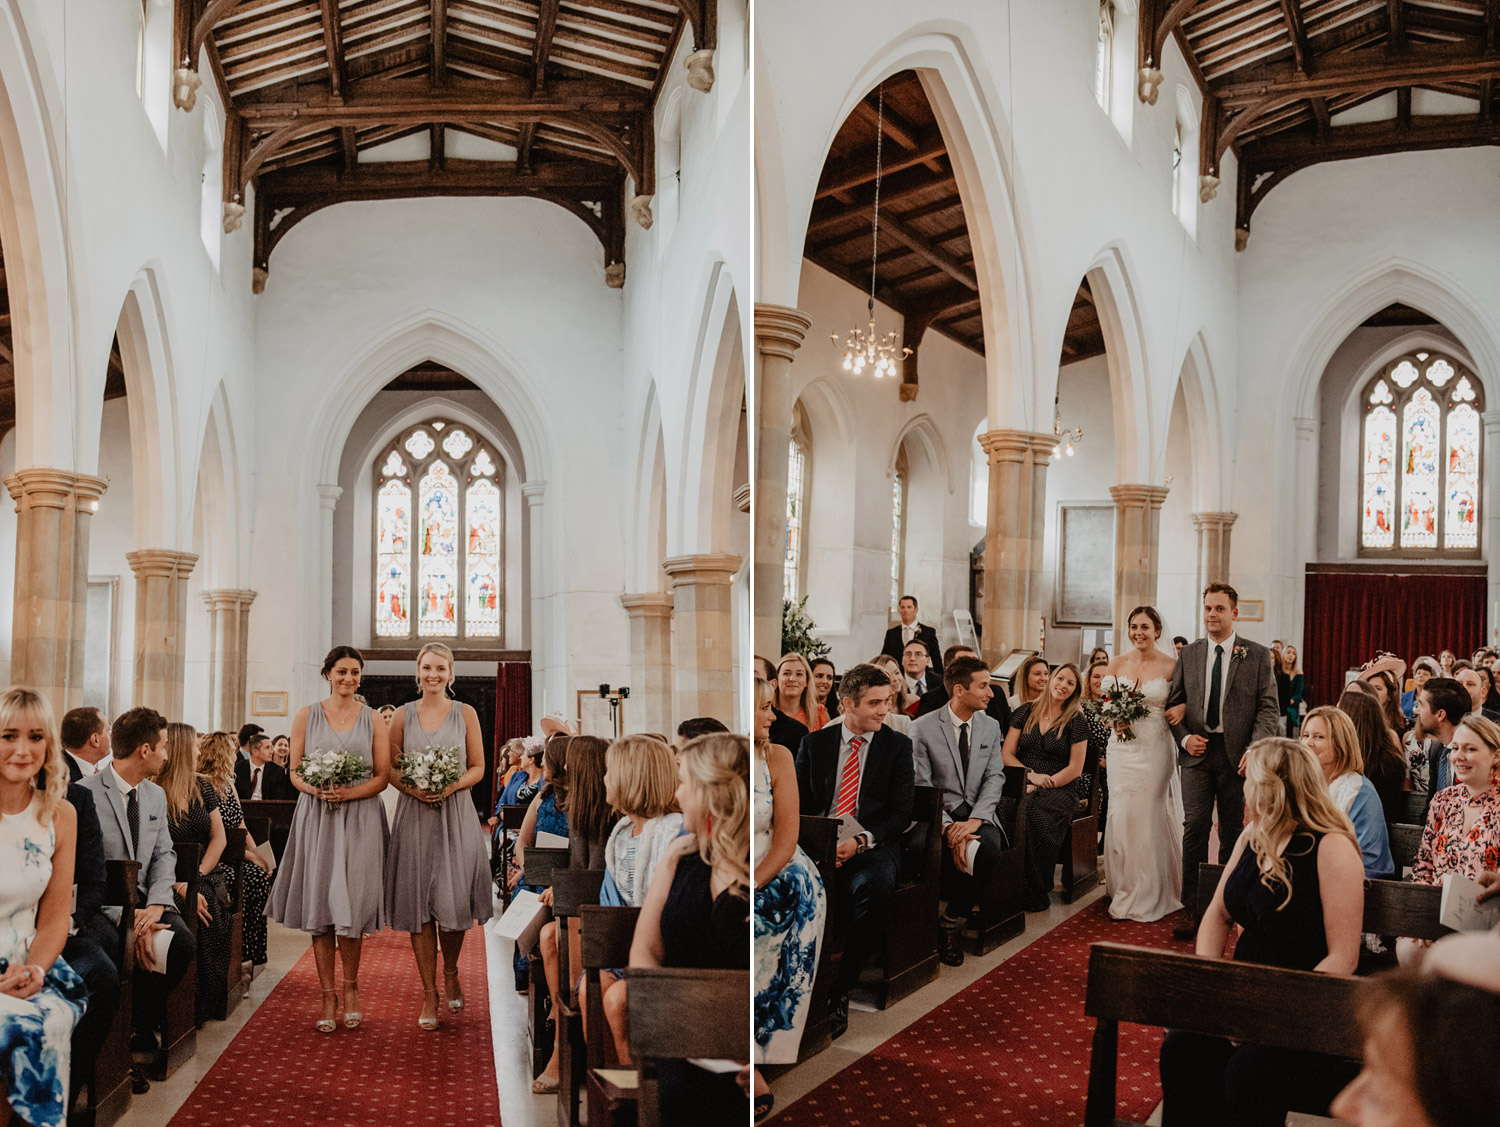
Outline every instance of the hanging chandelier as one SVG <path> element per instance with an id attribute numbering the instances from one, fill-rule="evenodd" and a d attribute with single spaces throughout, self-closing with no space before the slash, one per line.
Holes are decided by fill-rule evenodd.
<path id="1" fill-rule="evenodd" d="M 851 328 L 842 342 L 844 351 L 842 368 L 859 376 L 867 366 L 873 367 L 876 378 L 897 374 L 897 363 L 914 351 L 898 343 L 896 331 L 890 331 L 882 336 L 877 333 L 874 315 L 878 243 L 879 208 L 882 177 L 883 136 L 883 83 L 878 92 L 878 105 L 875 190 L 872 223 L 871 285 L 867 304 L 868 320 L 867 329 Z M 839 334 L 833 333 L 830 339 L 837 347 L 840 343 Z"/>
<path id="2" fill-rule="evenodd" d="M 1060 411 L 1060 390 L 1055 392 L 1053 433 L 1057 440 L 1050 457 L 1057 460 L 1065 454 L 1070 457 L 1074 456 L 1076 443 L 1081 442 L 1084 432 L 1081 426 L 1071 429 L 1063 427 Z"/>

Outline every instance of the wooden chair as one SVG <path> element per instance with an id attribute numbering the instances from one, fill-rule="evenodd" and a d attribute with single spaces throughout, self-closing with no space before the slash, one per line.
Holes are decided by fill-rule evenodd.
<path id="1" fill-rule="evenodd" d="M 941 817 L 941 793 L 934 787 L 915 787 L 913 809 L 914 825 L 906 832 L 901 863 L 885 934 L 885 960 L 878 979 L 869 988 L 879 1009 L 885 1009 L 934 979 L 938 972 L 938 920 L 943 841 Z"/>
<path id="2" fill-rule="evenodd" d="M 96 1059 L 92 1062 L 73 1056 L 71 1066 L 82 1074 L 78 1085 L 85 1095 L 81 1104 L 68 1118 L 70 1127 L 112 1127 L 128 1110 L 132 1098 L 131 1077 L 132 991 L 130 987 L 134 970 L 134 917 L 139 861 L 123 859 L 106 861 L 106 887 L 103 905 L 121 908 L 121 917 L 117 926 L 118 950 L 107 953 L 117 960 L 121 985 L 120 995 L 111 1026 L 101 1045 Z"/>
<path id="3" fill-rule="evenodd" d="M 587 1014 L 587 1106 L 589 1127 L 621 1127 L 633 1119 L 638 1088 L 633 1069 L 628 1084 L 623 1077 L 611 1074 L 611 1068 L 621 1065 L 615 1056 L 612 1036 L 605 1017 L 600 971 L 627 966 L 639 909 L 584 904 L 580 909 L 581 931 L 581 959 L 585 982 L 583 1003 Z"/>
<path id="4" fill-rule="evenodd" d="M 533 1050 L 533 1076 L 539 1076 L 551 1054 L 552 1040 L 546 1036 L 546 1025 L 550 996 L 540 958 L 532 958 L 530 964 L 530 981 L 528 993 L 528 1010 Z M 524 851 L 525 869 L 522 880 L 527 885 L 540 888 L 552 887 L 556 873 L 567 870 L 570 852 L 566 849 L 532 847 Z M 552 1007 L 555 1015 L 555 1000 Z"/>
<path id="5" fill-rule="evenodd" d="M 1397 823 L 1387 823 L 1389 844 L 1397 878 L 1403 877 L 1413 864 L 1420 847 L 1424 826 L 1419 824 Z"/>
<path id="6" fill-rule="evenodd" d="M 1090 776 L 1090 790 L 1086 800 L 1081 799 L 1061 848 L 1062 884 L 1064 902 L 1072 903 L 1098 886 L 1100 882 L 1099 865 L 1099 848 L 1101 784 L 1097 755 L 1091 745 L 1086 755 L 1084 770 Z"/>
<path id="7" fill-rule="evenodd" d="M 1093 1039 L 1085 1119 L 1085 1127 L 1136 1127 L 1116 1118 L 1118 1025 L 1125 1022 L 1186 1031 L 1261 1045 L 1320 1053 L 1356 1062 L 1361 1058 L 1362 1036 L 1355 1015 L 1354 997 L 1360 980 L 1354 977 L 1285 969 L 1109 943 L 1092 945 L 1084 1013 L 1097 1020 Z"/>
<path id="8" fill-rule="evenodd" d="M 1451 931 L 1438 921 L 1442 887 L 1405 881 L 1365 879 L 1364 884 L 1364 904 L 1361 931 L 1372 935 L 1409 937 L 1420 939 L 1439 939 Z M 1199 867 L 1197 906 L 1200 918 L 1211 902 L 1223 871 L 1223 866 L 1203 862 Z"/>
<path id="9" fill-rule="evenodd" d="M 658 1070 L 661 1060 L 704 1058 L 747 1060 L 750 1054 L 749 1035 L 750 971 L 671 968 L 629 968 L 627 1001 L 631 1053 L 638 1067 L 638 1127 L 658 1127 L 661 1122 L 658 1085 Z"/>
<path id="10" fill-rule="evenodd" d="M 978 926 L 967 933 L 968 945 L 973 954 L 984 955 L 1025 930 L 1024 894 L 1025 826 L 1028 799 L 1024 794 L 1024 769 L 1007 768 L 1007 771 L 1020 770 L 1023 795 L 1018 805 L 1010 847 L 999 854 L 990 878 L 982 888 L 977 900 Z"/>
<path id="11" fill-rule="evenodd" d="M 579 1108 L 586 1072 L 586 1055 L 581 1003 L 572 1002 L 572 986 L 576 978 L 575 968 L 570 967 L 569 922 L 578 919 L 581 908 L 586 905 L 597 905 L 605 872 L 601 870 L 569 870 L 556 871 L 553 875 L 553 916 L 558 925 L 558 958 L 560 997 L 555 1000 L 553 1012 L 562 1034 L 559 1060 L 558 1127 L 580 1127 Z"/>
<path id="12" fill-rule="evenodd" d="M 150 1079 L 164 1081 L 196 1053 L 196 1023 L 197 961 L 194 957 L 183 977 L 168 996 L 160 1034 L 160 1047 L 153 1053 L 143 1055 Z M 198 919 L 195 907 L 200 881 L 198 869 L 202 856 L 202 848 L 193 844 L 176 845 L 176 880 L 187 885 L 183 919 L 190 933 L 197 939 Z"/>
<path id="13" fill-rule="evenodd" d="M 230 954 L 227 972 L 225 997 L 219 1013 L 212 1015 L 224 1021 L 246 995 L 249 985 L 249 977 L 245 972 L 243 962 L 243 888 L 245 861 L 245 842 L 246 832 L 243 827 L 226 828 L 226 843 L 221 862 L 230 866 L 233 870 L 230 910 L 231 916 Z"/>
<path id="14" fill-rule="evenodd" d="M 834 819 L 804 815 L 800 817 L 799 844 L 816 867 L 824 885 L 828 913 L 819 947 L 813 988 L 799 1052 L 799 1062 L 807 1059 L 826 1048 L 832 1041 L 829 1004 L 832 982 L 842 961 L 844 924 L 837 909 L 838 899 L 835 895 L 837 838 L 839 823 Z"/>

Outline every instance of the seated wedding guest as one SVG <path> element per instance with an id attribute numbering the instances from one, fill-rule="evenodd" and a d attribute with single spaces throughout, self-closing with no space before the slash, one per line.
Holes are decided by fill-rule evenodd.
<path id="1" fill-rule="evenodd" d="M 72 926 L 61 956 L 83 981 L 87 991 L 87 1008 L 72 1032 L 72 1059 L 89 1063 L 95 1060 L 114 1020 L 120 993 L 119 963 L 123 956 L 116 927 L 102 912 L 107 880 L 102 833 L 92 794 L 77 782 L 67 784 L 66 799 L 75 811 L 77 828 L 73 882 Z M 73 1070 L 70 1092 L 75 1096 L 89 1075 L 88 1067 Z M 46 782 L 44 774 L 37 779 L 39 784 Z"/>
<path id="2" fill-rule="evenodd" d="M 909 734 L 911 723 L 911 717 L 908 711 L 912 706 L 913 699 L 906 691 L 906 681 L 897 661 L 884 653 L 873 658 L 870 664 L 886 673 L 894 690 L 892 705 L 883 722 L 884 726 L 889 727 L 905 735 Z"/>
<path id="3" fill-rule="evenodd" d="M 1371 879 L 1389 879 L 1394 873 L 1385 816 L 1375 785 L 1362 771 L 1364 757 L 1355 723 L 1344 709 L 1346 705 L 1364 712 L 1366 722 L 1379 722 L 1372 699 L 1357 693 L 1345 693 L 1338 708 L 1323 706 L 1314 709 L 1307 715 L 1300 740 L 1316 757 L 1334 803 L 1350 820 L 1360 847 L 1365 876 Z"/>
<path id="4" fill-rule="evenodd" d="M 1480 671 L 1488 676 L 1490 683 L 1484 706 L 1485 712 L 1500 714 L 1500 662 L 1493 661 L 1487 666 L 1479 667 Z"/>
<path id="5" fill-rule="evenodd" d="M 1457 681 L 1446 677 L 1434 677 L 1417 694 L 1416 725 L 1428 738 L 1423 763 L 1413 765 L 1409 756 L 1408 778 L 1415 770 L 1421 773 L 1421 789 L 1430 797 L 1452 784 L 1453 778 L 1448 756 L 1455 728 L 1471 710 L 1471 699 L 1466 689 Z"/>
<path id="6" fill-rule="evenodd" d="M 509 740 L 505 746 L 507 753 L 514 753 L 517 758 L 516 767 L 508 778 L 496 802 L 496 815 L 498 818 L 500 806 L 526 804 L 535 796 L 543 783 L 541 760 L 544 743 L 537 737 Z"/>
<path id="7" fill-rule="evenodd" d="M 1389 727 L 1385 713 L 1374 697 L 1367 693 L 1350 690 L 1341 694 L 1337 707 L 1352 723 L 1361 758 L 1361 772 L 1371 782 L 1378 797 L 1382 821 L 1401 822 L 1403 813 L 1406 773 L 1406 763 L 1400 740 Z"/>
<path id="8" fill-rule="evenodd" d="M 744 969 L 751 964 L 751 944 L 749 922 L 750 847 L 749 740 L 738 735 L 713 734 L 691 741 L 679 754 L 677 800 L 682 812 L 684 831 L 659 865 L 638 919 L 631 948 L 630 966 Z M 746 1123 L 750 1110 L 742 1087 L 733 1073 L 711 1073 L 688 1061 L 662 1061 L 659 1073 L 660 1122 L 673 1127 Z"/>
<path id="9" fill-rule="evenodd" d="M 1399 689 L 1400 675 L 1390 670 L 1377 670 L 1366 673 L 1362 680 L 1379 706 L 1387 726 L 1399 741 L 1408 726 L 1406 717 L 1401 710 Z"/>
<path id="10" fill-rule="evenodd" d="M 1110 660 L 1110 656 L 1106 648 L 1101 646 L 1096 646 L 1091 650 L 1086 664 L 1089 668 L 1096 662 L 1102 660 L 1107 665 Z"/>
<path id="11" fill-rule="evenodd" d="M 1412 667 L 1411 688 L 1401 695 L 1401 710 L 1410 722 L 1415 718 L 1416 695 L 1431 677 L 1441 676 L 1441 672 L 1435 659 L 1425 656 L 1417 658 Z"/>
<path id="12" fill-rule="evenodd" d="M 1004 766 L 1026 767 L 1026 784 L 1032 799 L 1027 803 L 1024 907 L 1027 912 L 1044 911 L 1049 907 L 1056 860 L 1080 797 L 1074 784 L 1084 768 L 1090 731 L 1088 721 L 1081 706 L 1082 686 L 1076 666 L 1066 662 L 1051 673 L 1039 697 L 1016 708 L 1003 748 Z M 1011 822 L 1010 811 L 1002 809 L 1001 824 Z M 1008 798 L 1003 806 L 1015 801 Z"/>
<path id="13" fill-rule="evenodd" d="M 1500 1043 L 1500 939 L 1492 931 L 1451 935 L 1435 943 L 1419 968 L 1406 968 L 1366 980 L 1358 990 L 1358 1015 L 1364 1039 L 1362 1071 L 1331 1105 L 1330 1114 L 1357 1127 L 1467 1127 L 1492 1121 L 1500 1101 L 1500 1070 L 1473 1067 L 1474 1046 L 1493 1047 Z"/>
<path id="14" fill-rule="evenodd" d="M 232 927 L 229 870 L 218 866 L 227 842 L 219 795 L 211 782 L 197 773 L 197 732 L 189 725 L 174 722 L 167 725 L 167 761 L 157 780 L 167 799 L 168 823 L 174 845 L 195 844 L 202 848 L 199 887 L 195 905 L 186 904 L 187 883 L 174 884 L 174 901 L 180 915 L 194 910 L 198 915 L 197 940 L 197 1011 L 199 1024 L 222 1008 L 226 991 Z M 269 740 L 258 737 L 268 750 Z"/>
<path id="15" fill-rule="evenodd" d="M 992 680 L 992 696 L 984 711 L 999 723 L 1003 734 L 1010 726 L 1010 707 L 1006 694 L 997 687 L 997 683 Z M 920 699 L 916 712 L 917 718 L 948 706 L 949 695 L 945 685 L 940 682 Z M 980 658 L 979 654 L 971 648 L 963 645 L 953 645 L 943 652 L 943 670 L 958 656 Z"/>
<path id="16" fill-rule="evenodd" d="M 799 805 L 795 762 L 790 750 L 769 741 L 774 686 L 757 678 L 754 762 L 752 766 L 753 865 L 755 966 L 754 1034 L 757 1064 L 792 1064 L 796 1061 L 812 997 L 819 947 L 827 918 L 827 894 L 816 866 L 798 844 Z M 757 1114 L 762 1113 L 766 1098 L 757 1095 Z"/>
<path id="17" fill-rule="evenodd" d="M 1480 713 L 1490 720 L 1500 722 L 1500 714 L 1490 712 L 1484 705 L 1491 687 L 1491 682 L 1487 671 L 1482 671 L 1471 666 L 1467 666 L 1455 673 L 1455 678 L 1464 688 L 1468 694 L 1471 704 L 1471 711 Z"/>
<path id="18" fill-rule="evenodd" d="M 290 755 L 290 736 L 285 734 L 275 736 L 272 742 L 273 746 L 272 760 L 284 769 L 288 767 Z"/>
<path id="19" fill-rule="evenodd" d="M 714 717 L 695 717 L 681 721 L 676 730 L 676 740 L 675 747 L 679 748 L 689 741 L 703 735 L 728 732 L 729 730 L 723 722 Z"/>
<path id="20" fill-rule="evenodd" d="M 1305 678 L 1298 661 L 1298 653 L 1295 646 L 1286 645 L 1282 649 L 1276 672 L 1280 708 L 1285 720 L 1286 734 L 1291 738 L 1296 738 L 1301 724 L 1301 711 L 1304 698 Z"/>
<path id="21" fill-rule="evenodd" d="M 514 860 L 507 878 L 512 890 L 527 889 L 538 894 L 545 890 L 540 886 L 524 884 L 524 850 L 534 845 L 539 834 L 548 833 L 565 840 L 569 838 L 568 820 L 564 808 L 566 802 L 568 781 L 566 766 L 568 749 L 574 737 L 562 732 L 554 732 L 546 738 L 542 760 L 542 785 L 535 800 L 529 805 L 514 844 Z M 516 988 L 519 993 L 527 994 L 528 984 L 529 952 L 521 950 L 518 944 L 513 961 Z"/>
<path id="22" fill-rule="evenodd" d="M 931 664 L 937 667 L 941 662 L 941 652 L 935 628 L 918 622 L 918 606 L 916 598 L 910 595 L 902 595 L 898 601 L 898 612 L 900 623 L 887 629 L 881 652 L 899 663 L 906 644 L 915 639 L 923 642 L 928 649 Z"/>
<path id="23" fill-rule="evenodd" d="M 0 874 L 0 905 L 5 915 L 0 930 L 0 1078 L 7 1101 L 4 1117 L 40 1127 L 62 1127 L 68 1117 L 72 1034 L 88 1002 L 84 982 L 61 956 L 69 931 L 77 824 L 75 811 L 65 798 L 69 780 L 49 703 L 37 692 L 15 686 L 0 695 Z"/>
<path id="24" fill-rule="evenodd" d="M 1197 955 L 1221 959 L 1234 924 L 1241 928 L 1233 960 L 1334 974 L 1353 974 L 1358 961 L 1363 903 L 1363 875 L 1359 848 L 1348 820 L 1333 801 L 1316 760 L 1302 744 L 1275 736 L 1253 742 L 1244 757 L 1246 804 L 1251 819 L 1238 838 L 1196 938 Z M 1234 1043 L 1220 1038 L 1169 1030 L 1160 1051 L 1164 1127 L 1203 1127 L 1207 1124 L 1282 1127 L 1290 1110 L 1325 1116 L 1330 1102 L 1355 1071 L 1339 1059 L 1293 1050 Z"/>
<path id="25" fill-rule="evenodd" d="M 524 754 L 522 741 L 518 738 L 506 741 L 496 758 L 496 773 L 499 778 L 499 785 L 502 791 L 517 774 L 521 772 Z"/>
<path id="26" fill-rule="evenodd" d="M 1009 704 L 1013 714 L 1022 705 L 1037 699 L 1045 689 L 1050 674 L 1050 670 L 1046 659 L 1039 655 L 1032 655 L 1024 659 L 1017 671 L 1012 682 L 1014 690 L 1009 699 Z"/>
<path id="27" fill-rule="evenodd" d="M 833 690 L 836 679 L 836 669 L 832 660 L 826 657 L 821 657 L 812 661 L 811 666 L 815 695 L 819 705 L 829 717 L 837 715 L 837 700 Z"/>
<path id="28" fill-rule="evenodd" d="M 1106 821 L 1108 795 L 1103 772 L 1107 764 L 1106 755 L 1111 729 L 1097 714 L 1097 707 L 1102 691 L 1102 681 L 1110 660 L 1094 657 L 1084 678 L 1081 702 L 1083 714 L 1089 729 L 1089 743 L 1084 770 L 1080 775 L 1075 788 L 1081 802 L 1087 802 L 1092 792 L 1092 775 L 1086 768 L 1092 763 L 1100 776 L 1100 802 L 1099 823 L 1102 834 Z M 1103 653 L 1102 648 L 1096 648 L 1095 653 Z"/>
<path id="29" fill-rule="evenodd" d="M 1446 678 L 1451 678 L 1454 671 L 1454 665 L 1457 659 L 1453 651 L 1444 649 L 1440 652 L 1437 659 L 1439 668 L 1439 675 Z"/>
<path id="30" fill-rule="evenodd" d="M 386 724 L 388 728 L 397 710 L 395 705 L 389 704 L 385 704 L 376 710 L 376 715 Z"/>
<path id="31" fill-rule="evenodd" d="M 146 1052 L 155 1051 L 168 995 L 185 974 L 194 957 L 197 942 L 177 910 L 175 897 L 176 855 L 169 827 L 167 797 L 155 780 L 167 762 L 167 721 L 158 712 L 143 706 L 130 709 L 115 720 L 111 728 L 112 764 L 79 784 L 90 790 L 99 816 L 106 859 L 139 860 L 135 917 L 135 969 L 132 1016 L 135 1034 L 131 1044 Z M 155 933 L 171 930 L 164 974 L 151 973 L 157 968 Z M 112 920 L 118 920 L 118 909 L 105 908 Z"/>
<path id="32" fill-rule="evenodd" d="M 235 787 L 240 800 L 296 800 L 297 792 L 286 770 L 272 759 L 273 742 L 262 733 L 250 737 L 249 758 L 240 758 L 235 765 Z"/>
<path id="33" fill-rule="evenodd" d="M 951 697 L 949 707 L 914 721 L 911 731 L 915 786 L 935 786 L 941 791 L 945 845 L 943 886 L 951 890 L 947 906 L 939 920 L 941 937 L 940 958 L 945 965 L 960 966 L 964 959 L 960 932 L 1007 841 L 996 812 L 1004 787 L 1004 767 L 1000 753 L 1005 738 L 1000 726 L 983 711 L 992 694 L 987 666 L 976 657 L 956 657 L 945 669 L 944 680 Z M 970 863 L 969 852 L 972 842 L 978 845 Z"/>
<path id="34" fill-rule="evenodd" d="M 1495 782 L 1500 766 L 1500 726 L 1480 715 L 1470 713 L 1455 727 L 1447 759 L 1455 784 L 1434 791 L 1410 878 L 1416 883 L 1441 884 L 1443 876 L 1452 871 L 1477 881 L 1484 871 L 1500 869 L 1500 791 Z M 1403 963 L 1413 960 L 1431 942 L 1403 937 L 1397 944 L 1398 959 Z"/>
<path id="35" fill-rule="evenodd" d="M 242 726 L 238 733 L 238 739 L 239 759 L 248 760 L 250 756 L 249 748 L 253 737 L 263 734 L 264 730 L 260 725 L 251 723 Z"/>
<path id="36" fill-rule="evenodd" d="M 931 663 L 929 654 L 924 643 L 914 640 L 906 645 L 901 658 L 901 665 L 905 683 L 904 689 L 909 699 L 915 698 L 913 704 L 921 699 L 919 698 L 942 681 L 941 671 L 929 672 Z"/>
<path id="37" fill-rule="evenodd" d="M 778 664 L 776 677 L 777 693 L 776 709 L 783 715 L 804 725 L 810 730 L 816 731 L 828 721 L 827 710 L 817 702 L 810 665 L 805 657 L 797 653 L 788 653 L 783 655 Z"/>
<path id="38" fill-rule="evenodd" d="M 796 776 L 801 814 L 828 817 L 853 816 L 863 831 L 838 845 L 836 895 L 848 897 L 848 940 L 830 998 L 832 1033 L 837 1038 L 848 1029 L 848 996 L 869 958 L 880 949 L 899 867 L 901 838 L 910 823 L 914 800 L 912 750 L 908 737 L 883 726 L 892 705 L 894 688 L 889 674 L 869 663 L 846 670 L 839 687 L 843 719 L 805 737 L 796 754 Z"/>
<path id="39" fill-rule="evenodd" d="M 83 778 L 98 772 L 109 762 L 110 754 L 109 726 L 101 711 L 93 707 L 82 707 L 69 710 L 63 717 L 59 733 L 71 782 L 76 783 Z"/>
<path id="40" fill-rule="evenodd" d="M 763 676 L 766 680 L 774 682 L 776 678 L 775 673 L 775 665 L 769 659 L 757 654 L 754 658 L 757 676 Z"/>
<path id="41" fill-rule="evenodd" d="M 239 761 L 235 751 L 234 737 L 226 732 L 219 731 L 200 735 L 198 743 L 198 770 L 201 777 L 210 783 L 220 802 L 219 814 L 225 829 L 246 829 L 243 873 L 244 885 L 242 897 L 242 947 L 244 959 L 256 966 L 267 962 L 265 905 L 269 897 L 273 866 L 257 849 L 258 844 L 245 826 L 242 808 L 233 781 L 235 767 Z M 232 896 L 235 877 L 234 858 L 223 857 L 216 872 L 221 875 Z"/>
<path id="42" fill-rule="evenodd" d="M 1189 640 L 1184 636 L 1180 635 L 1173 636 L 1173 644 L 1175 653 L 1180 654 L 1181 649 L 1188 644 Z"/>

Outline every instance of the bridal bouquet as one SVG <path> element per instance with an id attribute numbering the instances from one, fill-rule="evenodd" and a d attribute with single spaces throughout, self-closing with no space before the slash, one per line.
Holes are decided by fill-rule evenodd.
<path id="1" fill-rule="evenodd" d="M 367 780 L 371 775 L 362 758 L 352 752 L 334 749 L 316 749 L 305 753 L 296 771 L 308 785 L 319 789 L 351 786 Z M 331 812 L 337 809 L 337 803 L 325 802 L 325 808 Z"/>
<path id="2" fill-rule="evenodd" d="M 402 780 L 408 786 L 416 790 L 439 793 L 462 777 L 466 757 L 458 747 L 432 747 L 421 750 L 403 750 L 399 763 Z"/>
<path id="3" fill-rule="evenodd" d="M 1125 725 L 1119 733 L 1119 739 L 1121 743 L 1133 741 L 1136 737 L 1130 726 L 1133 722 L 1146 718 L 1149 712 L 1144 693 L 1130 681 L 1118 678 L 1106 678 L 1101 685 L 1101 696 L 1098 703 L 1097 714 L 1104 722 L 1113 725 Z"/>

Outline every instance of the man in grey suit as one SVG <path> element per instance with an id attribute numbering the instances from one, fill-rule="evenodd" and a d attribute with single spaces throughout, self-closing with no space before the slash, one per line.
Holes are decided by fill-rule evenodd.
<path id="1" fill-rule="evenodd" d="M 113 763 L 78 784 L 92 791 L 99 817 L 106 859 L 130 859 L 140 861 L 135 918 L 136 956 L 133 1019 L 136 1034 L 131 1046 L 145 1052 L 154 1050 L 168 995 L 184 975 L 195 954 L 195 939 L 175 907 L 172 888 L 176 879 L 176 856 L 168 821 L 168 807 L 164 791 L 150 779 L 159 774 L 166 763 L 166 719 L 150 708 L 136 707 L 116 718 L 111 730 Z M 172 934 L 164 975 L 155 975 L 155 933 L 169 928 Z M 105 909 L 117 921 L 118 909 Z"/>
<path id="2" fill-rule="evenodd" d="M 1196 934 L 1195 894 L 1199 864 L 1206 861 L 1214 807 L 1217 802 L 1220 840 L 1218 862 L 1226 865 L 1244 824 L 1243 780 L 1239 772 L 1246 748 L 1257 739 L 1279 735 L 1279 705 L 1271 654 L 1266 647 L 1237 636 L 1234 625 L 1238 614 L 1238 594 L 1228 583 L 1214 582 L 1205 587 L 1203 610 L 1206 639 L 1198 639 L 1181 649 L 1166 703 L 1166 714 L 1179 749 L 1184 817 L 1182 849 L 1184 910 L 1173 937 L 1188 940 Z"/>
<path id="3" fill-rule="evenodd" d="M 944 670 L 944 683 L 950 695 L 949 706 L 921 717 L 911 725 L 915 786 L 936 786 L 942 793 L 944 832 L 947 848 L 944 852 L 945 883 L 952 889 L 947 908 L 940 920 L 942 942 L 939 956 L 946 965 L 962 965 L 964 955 L 958 934 L 1006 841 L 995 816 L 1005 782 L 1001 750 L 1004 736 L 1000 724 L 984 711 L 992 695 L 988 667 L 976 657 L 957 657 Z M 979 842 L 971 873 L 964 861 L 971 840 Z"/>

